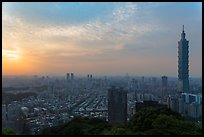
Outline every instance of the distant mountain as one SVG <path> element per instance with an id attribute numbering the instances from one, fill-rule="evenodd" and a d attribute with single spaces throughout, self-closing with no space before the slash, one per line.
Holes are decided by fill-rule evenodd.
<path id="1" fill-rule="evenodd" d="M 200 125 L 196 125 L 190 122 L 185 120 L 181 115 L 166 108 L 160 108 L 156 109 L 150 108 L 146 108 L 139 111 L 128 121 L 126 125 L 119 126 L 111 125 L 107 122 L 103 120 L 95 118 L 91 118 L 75 117 L 74 119 L 67 123 L 59 126 L 56 126 L 44 129 L 41 133 L 43 135 L 202 135 L 202 128 Z"/>

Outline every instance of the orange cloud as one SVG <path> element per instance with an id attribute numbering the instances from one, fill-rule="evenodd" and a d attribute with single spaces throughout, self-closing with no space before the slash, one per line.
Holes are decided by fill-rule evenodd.
<path id="1" fill-rule="evenodd" d="M 117 50 L 123 50 L 124 49 L 124 45 L 120 44 L 118 45 L 116 45 L 115 48 Z"/>

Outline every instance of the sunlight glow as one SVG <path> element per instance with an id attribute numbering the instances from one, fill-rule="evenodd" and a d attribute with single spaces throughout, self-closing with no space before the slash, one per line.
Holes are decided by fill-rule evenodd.
<path id="1" fill-rule="evenodd" d="M 2 57 L 5 58 L 15 58 L 16 59 L 20 57 L 20 55 L 19 51 L 9 50 L 2 50 Z"/>

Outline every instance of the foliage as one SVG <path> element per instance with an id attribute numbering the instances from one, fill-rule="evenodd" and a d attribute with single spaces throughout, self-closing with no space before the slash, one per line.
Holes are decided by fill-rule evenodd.
<path id="1" fill-rule="evenodd" d="M 141 131 L 145 133 L 145 134 L 164 135 L 188 135 L 201 134 L 201 128 L 190 122 L 185 120 L 184 119 L 181 115 L 166 108 L 158 109 L 152 109 L 148 108 L 150 109 L 144 109 L 140 111 L 132 117 L 128 124 L 130 124 L 128 126 L 132 131 L 137 132 Z"/>
<path id="2" fill-rule="evenodd" d="M 102 134 L 105 135 L 131 135 L 135 133 L 130 130 L 130 129 L 123 127 L 111 127 L 111 128 L 104 130 Z"/>
<path id="3" fill-rule="evenodd" d="M 196 126 L 189 122 L 176 119 L 175 118 L 174 116 L 169 116 L 161 114 L 154 120 L 154 121 L 152 125 L 153 125 L 153 129 L 160 129 L 161 134 L 174 135 L 194 135 L 199 134 L 199 130 Z"/>
<path id="4" fill-rule="evenodd" d="M 2 131 L 2 135 L 16 135 L 16 133 L 10 129 L 6 128 L 3 128 Z"/>
<path id="5" fill-rule="evenodd" d="M 166 108 L 152 109 L 154 108 L 144 108 L 146 109 L 142 109 L 138 112 L 128 121 L 126 125 L 121 126 L 111 125 L 109 124 L 105 121 L 100 119 L 94 118 L 89 118 L 77 117 L 72 120 L 68 123 L 60 126 L 57 126 L 45 129 L 42 132 L 43 135 L 201 135 L 202 133 L 202 128 L 200 125 L 196 125 L 191 122 L 184 119 L 181 115 Z"/>
<path id="6" fill-rule="evenodd" d="M 110 126 L 106 121 L 99 119 L 93 118 L 91 119 L 89 118 L 75 117 L 73 120 L 66 124 L 59 126 L 52 127 L 44 130 L 43 129 L 42 134 L 51 135 L 94 135 L 101 134 L 102 131 Z"/>

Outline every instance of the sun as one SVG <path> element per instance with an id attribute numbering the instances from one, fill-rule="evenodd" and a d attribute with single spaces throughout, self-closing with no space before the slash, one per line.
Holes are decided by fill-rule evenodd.
<path id="1" fill-rule="evenodd" d="M 20 57 L 20 52 L 16 50 L 2 50 L 2 57 L 4 58 L 17 59 Z"/>

